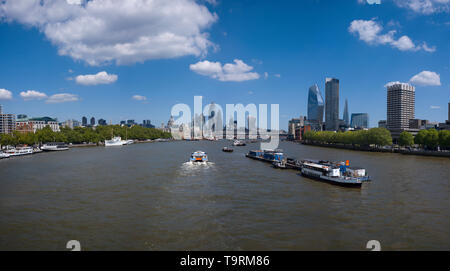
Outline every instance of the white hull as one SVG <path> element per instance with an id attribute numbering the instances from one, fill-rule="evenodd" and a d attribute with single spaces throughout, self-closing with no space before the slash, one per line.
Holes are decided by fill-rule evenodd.
<path id="1" fill-rule="evenodd" d="M 12 149 L 14 150 L 10 150 L 5 153 L 7 154 L 11 157 L 12 156 L 19 156 L 33 154 L 33 150 L 31 149 L 22 149 L 16 150 L 18 149 Z"/>
<path id="2" fill-rule="evenodd" d="M 323 174 L 322 172 L 305 168 L 301 168 L 301 173 L 305 176 L 306 176 L 324 181 L 325 181 L 341 185 L 361 185 L 362 183 L 361 179 L 356 178 L 344 177 L 341 176 L 337 177 L 332 177 L 324 175 Z"/>
<path id="3" fill-rule="evenodd" d="M 105 140 L 105 147 L 111 147 L 118 146 L 122 146 L 127 144 L 127 141 L 123 140 L 122 141 L 120 137 L 114 137 L 113 139 L 109 140 Z"/>
<path id="4" fill-rule="evenodd" d="M 69 150 L 69 148 L 65 146 L 51 145 L 43 145 L 41 148 L 42 151 L 62 151 Z"/>
<path id="5" fill-rule="evenodd" d="M 127 143 L 123 142 L 115 142 L 109 143 L 105 142 L 105 147 L 121 146 L 125 145 Z"/>

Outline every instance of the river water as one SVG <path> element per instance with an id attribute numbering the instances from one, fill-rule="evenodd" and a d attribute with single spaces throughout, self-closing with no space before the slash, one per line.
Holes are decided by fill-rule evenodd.
<path id="1" fill-rule="evenodd" d="M 244 157 L 247 150 L 260 148 L 258 143 L 236 148 L 232 154 L 220 151 L 230 141 L 164 142 L 114 147 L 74 148 L 66 152 L 46 153 L 0 160 L 0 250 L 65 250 L 68 240 L 80 240 L 82 250 L 364 250 L 368 240 L 378 240 L 383 250 L 450 250 L 450 159 L 383 153 L 371 153 L 300 145 L 283 141 L 280 146 L 290 157 L 318 159 L 337 161 L 350 160 L 351 165 L 365 167 L 373 180 L 360 189 L 340 187 L 301 177 L 297 171 L 274 169 L 268 164 Z M 187 163 L 190 153 L 197 150 L 207 151 L 211 163 L 207 165 L 191 165 Z"/>

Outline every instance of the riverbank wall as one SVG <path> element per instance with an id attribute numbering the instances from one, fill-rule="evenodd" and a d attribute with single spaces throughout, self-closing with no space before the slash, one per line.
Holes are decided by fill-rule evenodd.
<path id="1" fill-rule="evenodd" d="M 358 151 L 374 152 L 397 153 L 407 155 L 433 156 L 436 157 L 445 157 L 450 158 L 450 151 L 438 151 L 416 150 L 391 149 L 378 148 L 367 146 L 357 146 L 338 144 L 329 143 L 329 144 L 318 143 L 306 142 L 298 142 L 304 145 L 308 145 L 322 147 L 342 149 Z"/>

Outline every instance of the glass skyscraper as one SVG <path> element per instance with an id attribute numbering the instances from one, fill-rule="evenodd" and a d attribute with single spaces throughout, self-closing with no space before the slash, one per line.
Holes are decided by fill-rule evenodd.
<path id="1" fill-rule="evenodd" d="M 356 128 L 368 128 L 369 124 L 369 117 L 367 113 L 353 113 L 351 116 L 351 127 Z"/>
<path id="2" fill-rule="evenodd" d="M 325 128 L 327 130 L 336 131 L 339 127 L 339 80 L 334 78 L 326 78 L 325 89 Z"/>
<path id="3" fill-rule="evenodd" d="M 314 124 L 318 127 L 320 127 L 321 126 L 323 122 L 324 102 L 323 98 L 317 85 L 315 84 L 309 88 L 308 101 L 308 119 L 309 123 Z"/>
<path id="4" fill-rule="evenodd" d="M 350 122 L 349 121 L 348 103 L 348 102 L 347 98 L 345 101 L 345 105 L 344 109 L 343 118 L 344 121 L 346 126 L 349 126 Z"/>

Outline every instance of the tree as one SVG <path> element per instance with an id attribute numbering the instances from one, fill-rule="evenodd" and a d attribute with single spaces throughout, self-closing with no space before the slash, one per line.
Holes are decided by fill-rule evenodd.
<path id="1" fill-rule="evenodd" d="M 12 146 L 16 145 L 16 144 L 15 140 L 13 136 L 9 134 L 2 134 L 0 140 L 0 145 L 3 146 Z"/>
<path id="2" fill-rule="evenodd" d="M 412 146 L 414 143 L 414 138 L 412 134 L 406 131 L 404 131 L 400 134 L 399 141 L 399 145 L 402 146 Z"/>
<path id="3" fill-rule="evenodd" d="M 450 148 L 450 131 L 444 130 L 443 130 L 439 132 L 439 146 L 444 149 L 446 149 Z"/>
<path id="4" fill-rule="evenodd" d="M 392 143 L 392 138 L 390 133 L 387 129 L 383 128 L 373 128 L 369 130 L 368 137 L 369 144 L 373 144 L 377 146 L 382 146 L 391 145 Z"/>
<path id="5" fill-rule="evenodd" d="M 42 143 L 51 142 L 55 142 L 56 140 L 56 133 L 52 131 L 52 129 L 48 126 L 47 126 L 42 129 L 36 131 L 36 135 L 39 142 Z"/>
<path id="6" fill-rule="evenodd" d="M 430 129 L 426 131 L 428 132 L 427 133 L 425 137 L 425 145 L 430 149 L 436 149 L 439 144 L 439 134 L 437 130 L 435 129 Z"/>
<path id="7" fill-rule="evenodd" d="M 416 136 L 415 136 L 414 140 L 415 144 L 421 145 L 423 147 L 425 144 L 425 138 L 428 132 L 426 131 L 428 130 L 420 130 Z"/>

